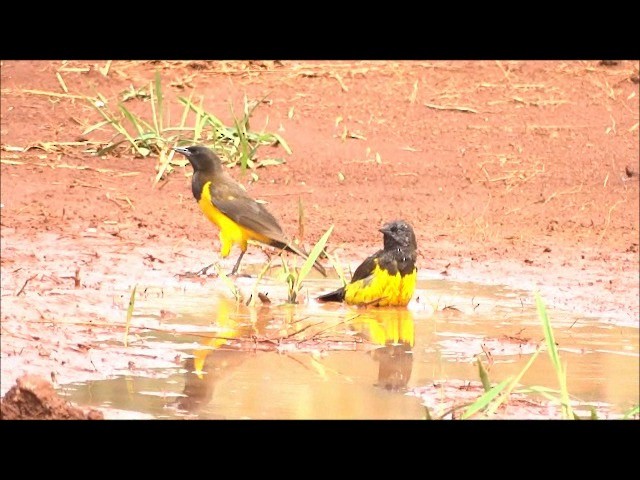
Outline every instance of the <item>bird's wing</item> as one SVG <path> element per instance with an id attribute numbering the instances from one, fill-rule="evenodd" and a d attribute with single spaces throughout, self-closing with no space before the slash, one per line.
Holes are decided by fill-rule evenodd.
<path id="1" fill-rule="evenodd" d="M 241 186 L 233 182 L 220 182 L 216 185 L 212 182 L 209 186 L 211 202 L 218 210 L 239 225 L 269 239 L 268 244 L 277 248 L 289 250 L 307 259 L 309 255 L 299 248 L 290 243 L 278 222 L 266 208 L 247 195 Z M 322 275 L 326 277 L 326 270 L 316 258 L 314 266 Z"/>
<path id="2" fill-rule="evenodd" d="M 351 283 L 361 280 L 371 275 L 375 268 L 378 263 L 378 259 L 383 252 L 383 250 L 379 250 L 379 251 L 365 259 L 356 269 L 351 279 Z"/>
<path id="3" fill-rule="evenodd" d="M 235 184 L 229 184 L 219 185 L 209 184 L 212 204 L 225 215 L 241 226 L 277 241 L 286 244 L 288 243 L 282 230 L 277 220 L 273 216 L 264 206 L 248 196 L 244 190 L 239 186 Z"/>

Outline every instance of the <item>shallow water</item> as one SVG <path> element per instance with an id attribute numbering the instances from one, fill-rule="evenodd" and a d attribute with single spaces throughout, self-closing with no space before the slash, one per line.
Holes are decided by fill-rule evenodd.
<path id="1" fill-rule="evenodd" d="M 520 373 L 539 345 L 544 345 L 544 335 L 531 292 L 499 286 L 419 278 L 417 290 L 408 309 L 360 309 L 334 304 L 320 304 L 307 299 L 334 288 L 340 282 L 313 276 L 305 282 L 300 305 L 283 304 L 287 294 L 282 282 L 271 279 L 261 279 L 257 290 L 267 294 L 273 303 L 249 306 L 236 302 L 228 285 L 220 279 L 208 278 L 206 290 L 195 291 L 146 288 L 136 301 L 134 320 L 156 319 L 156 329 L 139 334 L 135 341 L 150 348 L 174 348 L 180 358 L 175 367 L 137 373 L 107 380 L 64 386 L 61 391 L 77 404 L 148 414 L 156 418 L 247 419 L 425 419 L 427 404 L 431 415 L 463 401 L 455 396 L 466 385 L 480 384 L 476 357 L 482 360 L 493 384 Z M 597 407 L 618 416 L 639 403 L 639 329 L 607 319 L 548 309 L 562 361 L 567 365 L 568 389 L 577 405 Z M 519 382 L 524 387 L 546 387 L 557 390 L 559 384 L 546 351 L 542 352 Z M 255 272 L 253 278 L 238 278 L 236 284 L 247 299 L 256 283 Z"/>

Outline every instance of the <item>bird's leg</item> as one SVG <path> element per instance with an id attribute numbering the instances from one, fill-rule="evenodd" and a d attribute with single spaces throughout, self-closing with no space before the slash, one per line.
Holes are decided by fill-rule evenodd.
<path id="1" fill-rule="evenodd" d="M 236 274 L 240 264 L 241 260 L 244 255 L 245 251 L 241 251 L 241 252 L 236 262 L 236 263 L 231 272 L 231 275 L 235 275 Z"/>

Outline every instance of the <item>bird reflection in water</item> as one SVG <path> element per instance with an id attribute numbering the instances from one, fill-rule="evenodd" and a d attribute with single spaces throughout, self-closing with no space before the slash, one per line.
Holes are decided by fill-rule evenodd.
<path id="1" fill-rule="evenodd" d="M 203 360 L 203 369 L 197 369 L 194 365 L 200 361 L 198 357 L 186 359 L 184 368 L 188 371 L 185 375 L 185 384 L 183 392 L 184 396 L 177 400 L 176 405 L 179 409 L 195 413 L 211 402 L 216 384 L 245 361 L 250 353 L 224 348 L 219 348 L 215 350 L 207 350 L 207 353 L 195 353 L 201 355 Z M 200 350 L 196 352 L 203 352 L 206 350 Z"/>
<path id="2" fill-rule="evenodd" d="M 375 344 L 382 345 L 371 353 L 373 359 L 379 362 L 378 379 L 376 386 L 389 390 L 397 391 L 404 390 L 407 386 L 412 372 L 414 336 L 414 319 L 411 311 L 401 308 L 382 308 L 367 310 L 360 314 L 350 322 L 355 330 L 365 339 Z"/>
<path id="3" fill-rule="evenodd" d="M 215 337 L 201 339 L 202 348 L 194 350 L 192 358 L 186 359 L 184 366 L 186 370 L 185 377 L 184 396 L 179 398 L 174 405 L 178 408 L 196 414 L 200 409 L 210 403 L 217 383 L 231 373 L 247 359 L 254 355 L 254 351 L 249 351 L 245 348 L 230 346 L 228 340 L 243 337 L 251 338 L 257 331 L 262 331 L 269 320 L 270 309 L 265 306 L 251 309 L 227 299 L 221 298 L 217 305 L 216 320 L 215 324 L 217 331 Z"/>
<path id="4" fill-rule="evenodd" d="M 304 330 L 303 322 L 293 322 L 295 309 L 278 309 L 264 305 L 257 308 L 250 308 L 227 299 L 220 299 L 217 305 L 216 337 L 201 340 L 202 347 L 195 350 L 192 358 L 187 359 L 184 366 L 187 371 L 185 377 L 184 396 L 179 398 L 174 405 L 185 412 L 196 413 L 212 401 L 216 385 L 232 373 L 247 359 L 255 356 L 255 350 L 249 347 L 247 342 L 237 347 L 230 344 L 229 339 L 241 339 L 248 340 L 254 337 L 264 337 L 268 331 L 267 327 L 275 318 L 283 314 L 287 317 L 282 323 L 286 325 L 295 324 L 297 329 Z M 350 328 L 354 330 L 366 341 L 377 346 L 370 354 L 379 364 L 376 386 L 390 391 L 401 391 L 406 389 L 412 372 L 414 335 L 414 321 L 412 312 L 404 308 L 386 308 L 358 309 L 358 314 L 347 322 Z M 268 336 L 273 336 L 272 328 Z"/>

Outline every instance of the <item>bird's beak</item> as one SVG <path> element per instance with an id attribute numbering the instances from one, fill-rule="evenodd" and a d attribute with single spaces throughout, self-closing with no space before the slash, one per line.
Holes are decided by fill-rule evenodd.
<path id="1" fill-rule="evenodd" d="M 190 152 L 186 148 L 180 147 L 174 147 L 171 149 L 186 156 L 189 156 Z"/>
<path id="2" fill-rule="evenodd" d="M 390 233 L 389 227 L 386 225 L 379 229 L 379 232 L 386 234 Z"/>

